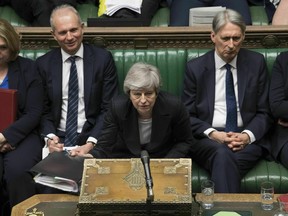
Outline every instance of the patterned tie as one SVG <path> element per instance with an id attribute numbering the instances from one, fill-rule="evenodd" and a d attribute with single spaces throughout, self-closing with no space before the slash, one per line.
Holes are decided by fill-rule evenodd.
<path id="1" fill-rule="evenodd" d="M 226 124 L 225 131 L 227 132 L 231 131 L 236 132 L 237 130 L 237 108 L 236 99 L 235 95 L 234 88 L 233 76 L 231 70 L 231 66 L 230 64 L 226 64 L 225 67 L 227 71 L 226 74 L 226 107 L 227 111 L 226 115 Z"/>
<path id="2" fill-rule="evenodd" d="M 77 138 L 77 128 L 78 108 L 78 94 L 79 90 L 78 83 L 78 79 L 77 70 L 75 62 L 77 56 L 72 56 L 68 58 L 71 62 L 70 72 L 69 83 L 68 104 L 67 118 L 66 127 L 65 146 L 74 146 Z"/>

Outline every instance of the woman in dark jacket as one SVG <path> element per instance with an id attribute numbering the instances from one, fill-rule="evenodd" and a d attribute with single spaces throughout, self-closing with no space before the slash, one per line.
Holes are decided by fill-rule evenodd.
<path id="1" fill-rule="evenodd" d="M 194 140 L 190 126 L 188 114 L 180 99 L 170 94 L 160 91 L 160 85 L 161 81 L 160 74 L 157 68 L 151 65 L 144 63 L 136 63 L 130 69 L 124 81 L 124 91 L 126 94 L 113 99 L 111 106 L 104 119 L 104 123 L 101 135 L 95 147 L 90 153 L 97 158 L 123 158 L 140 157 L 141 150 L 147 150 L 152 158 L 178 158 L 185 157 L 189 152 Z"/>
<path id="2" fill-rule="evenodd" d="M 41 117 L 43 104 L 42 100 L 43 96 L 43 87 L 38 77 L 36 69 L 34 65 L 34 61 L 18 56 L 20 49 L 20 37 L 11 25 L 6 20 L 0 19 L 0 88 L 7 89 L 17 89 L 17 101 L 18 105 L 17 110 L 17 114 L 15 122 L 0 131 L 0 171 L 3 170 L 0 174 L 3 185 L 0 189 L 3 190 L 5 185 L 15 178 L 31 168 L 39 161 L 41 160 L 42 150 L 42 142 L 37 132 L 37 128 Z M 0 102 L 1 106 L 5 106 L 5 103 Z"/>

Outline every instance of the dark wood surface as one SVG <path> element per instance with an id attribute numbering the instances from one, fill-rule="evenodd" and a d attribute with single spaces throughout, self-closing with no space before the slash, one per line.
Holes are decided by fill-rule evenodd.
<path id="1" fill-rule="evenodd" d="M 60 194 L 43 194 L 39 195 L 36 195 L 13 207 L 11 216 L 24 216 L 28 215 L 32 216 L 67 216 L 78 215 L 77 210 L 77 205 L 79 197 L 74 195 Z M 252 212 L 252 215 L 259 216 L 269 216 L 274 215 L 275 211 L 279 208 L 277 203 L 277 199 L 278 195 L 275 195 L 274 199 L 275 203 L 273 211 L 265 211 L 261 209 L 260 202 L 260 194 L 215 194 L 215 206 L 212 210 L 241 211 L 248 211 Z M 197 205 L 194 202 L 193 206 L 192 215 L 196 215 L 199 209 Z M 196 197 L 197 201 L 201 201 L 201 194 L 197 194 Z"/>
<path id="2" fill-rule="evenodd" d="M 77 209 L 77 205 L 79 197 L 75 195 L 59 194 L 38 194 L 40 195 L 35 195 L 32 197 L 24 201 L 13 207 L 12 211 L 11 216 L 24 216 L 28 215 L 39 216 L 59 216 L 74 215 Z"/>

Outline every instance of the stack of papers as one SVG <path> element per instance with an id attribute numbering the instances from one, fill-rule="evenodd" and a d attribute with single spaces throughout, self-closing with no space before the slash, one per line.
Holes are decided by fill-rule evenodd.
<path id="1" fill-rule="evenodd" d="M 39 173 L 34 177 L 34 181 L 37 183 L 51 187 L 65 191 L 69 192 L 73 192 L 75 193 L 79 192 L 79 187 L 77 183 L 73 180 L 56 176 L 48 176 L 41 173 Z"/>
<path id="2" fill-rule="evenodd" d="M 106 0 L 105 5 L 106 3 L 106 10 L 105 14 L 109 16 L 112 16 L 114 13 L 123 8 L 126 8 L 136 12 L 140 14 L 141 14 L 141 10 L 142 0 Z"/>
<path id="3" fill-rule="evenodd" d="M 204 7 L 192 8 L 190 9 L 189 18 L 189 26 L 200 25 L 211 25 L 214 17 L 218 12 L 226 10 L 226 7 L 218 6 L 214 6 L 216 7 Z"/>

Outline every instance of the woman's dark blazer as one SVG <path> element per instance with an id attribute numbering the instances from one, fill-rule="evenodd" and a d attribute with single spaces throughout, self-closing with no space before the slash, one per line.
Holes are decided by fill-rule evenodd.
<path id="1" fill-rule="evenodd" d="M 112 100 L 111 106 L 104 119 L 104 126 L 101 135 L 95 148 L 90 153 L 97 158 L 127 158 L 140 157 L 141 150 L 146 149 L 149 153 L 150 157 L 155 158 L 178 158 L 185 157 L 190 150 L 194 141 L 191 131 L 188 113 L 179 98 L 168 93 L 160 92 L 157 97 L 152 114 L 152 123 L 151 142 L 142 146 L 140 142 L 138 124 L 138 114 L 132 103 L 127 95 L 122 95 Z"/>
<path id="2" fill-rule="evenodd" d="M 288 122 L 288 60 L 288 52 L 286 51 L 278 55 L 275 61 L 272 71 L 270 87 L 269 98 L 270 105 L 272 113 L 276 122 L 279 119 L 281 119 Z M 284 145 L 288 143 L 288 128 L 280 125 L 276 124 L 275 128 L 274 126 L 272 145 L 272 154 L 276 160 L 280 151 Z"/>
<path id="3" fill-rule="evenodd" d="M 18 89 L 18 101 L 17 120 L 11 125 L 2 132 L 4 136 L 12 147 L 17 147 L 28 135 L 30 133 L 38 127 L 40 122 L 43 106 L 43 89 L 41 81 L 36 69 L 34 61 L 19 56 L 15 61 L 9 63 L 8 80 L 9 85 L 9 89 Z"/>
<path id="4" fill-rule="evenodd" d="M 2 131 L 2 133 L 10 145 L 15 148 L 15 149 L 6 153 L 0 153 L 0 179 L 2 179 L 1 175 L 3 171 L 3 177 L 7 184 L 13 179 L 20 175 L 34 166 L 41 158 L 43 144 L 38 133 L 38 128 L 43 110 L 43 87 L 36 69 L 34 61 L 19 56 L 15 61 L 9 63 L 8 78 L 9 89 L 18 89 L 17 95 L 18 101 L 17 117 L 16 121 L 8 127 Z M 5 104 L 1 104 L 1 106 L 5 106 Z"/>

